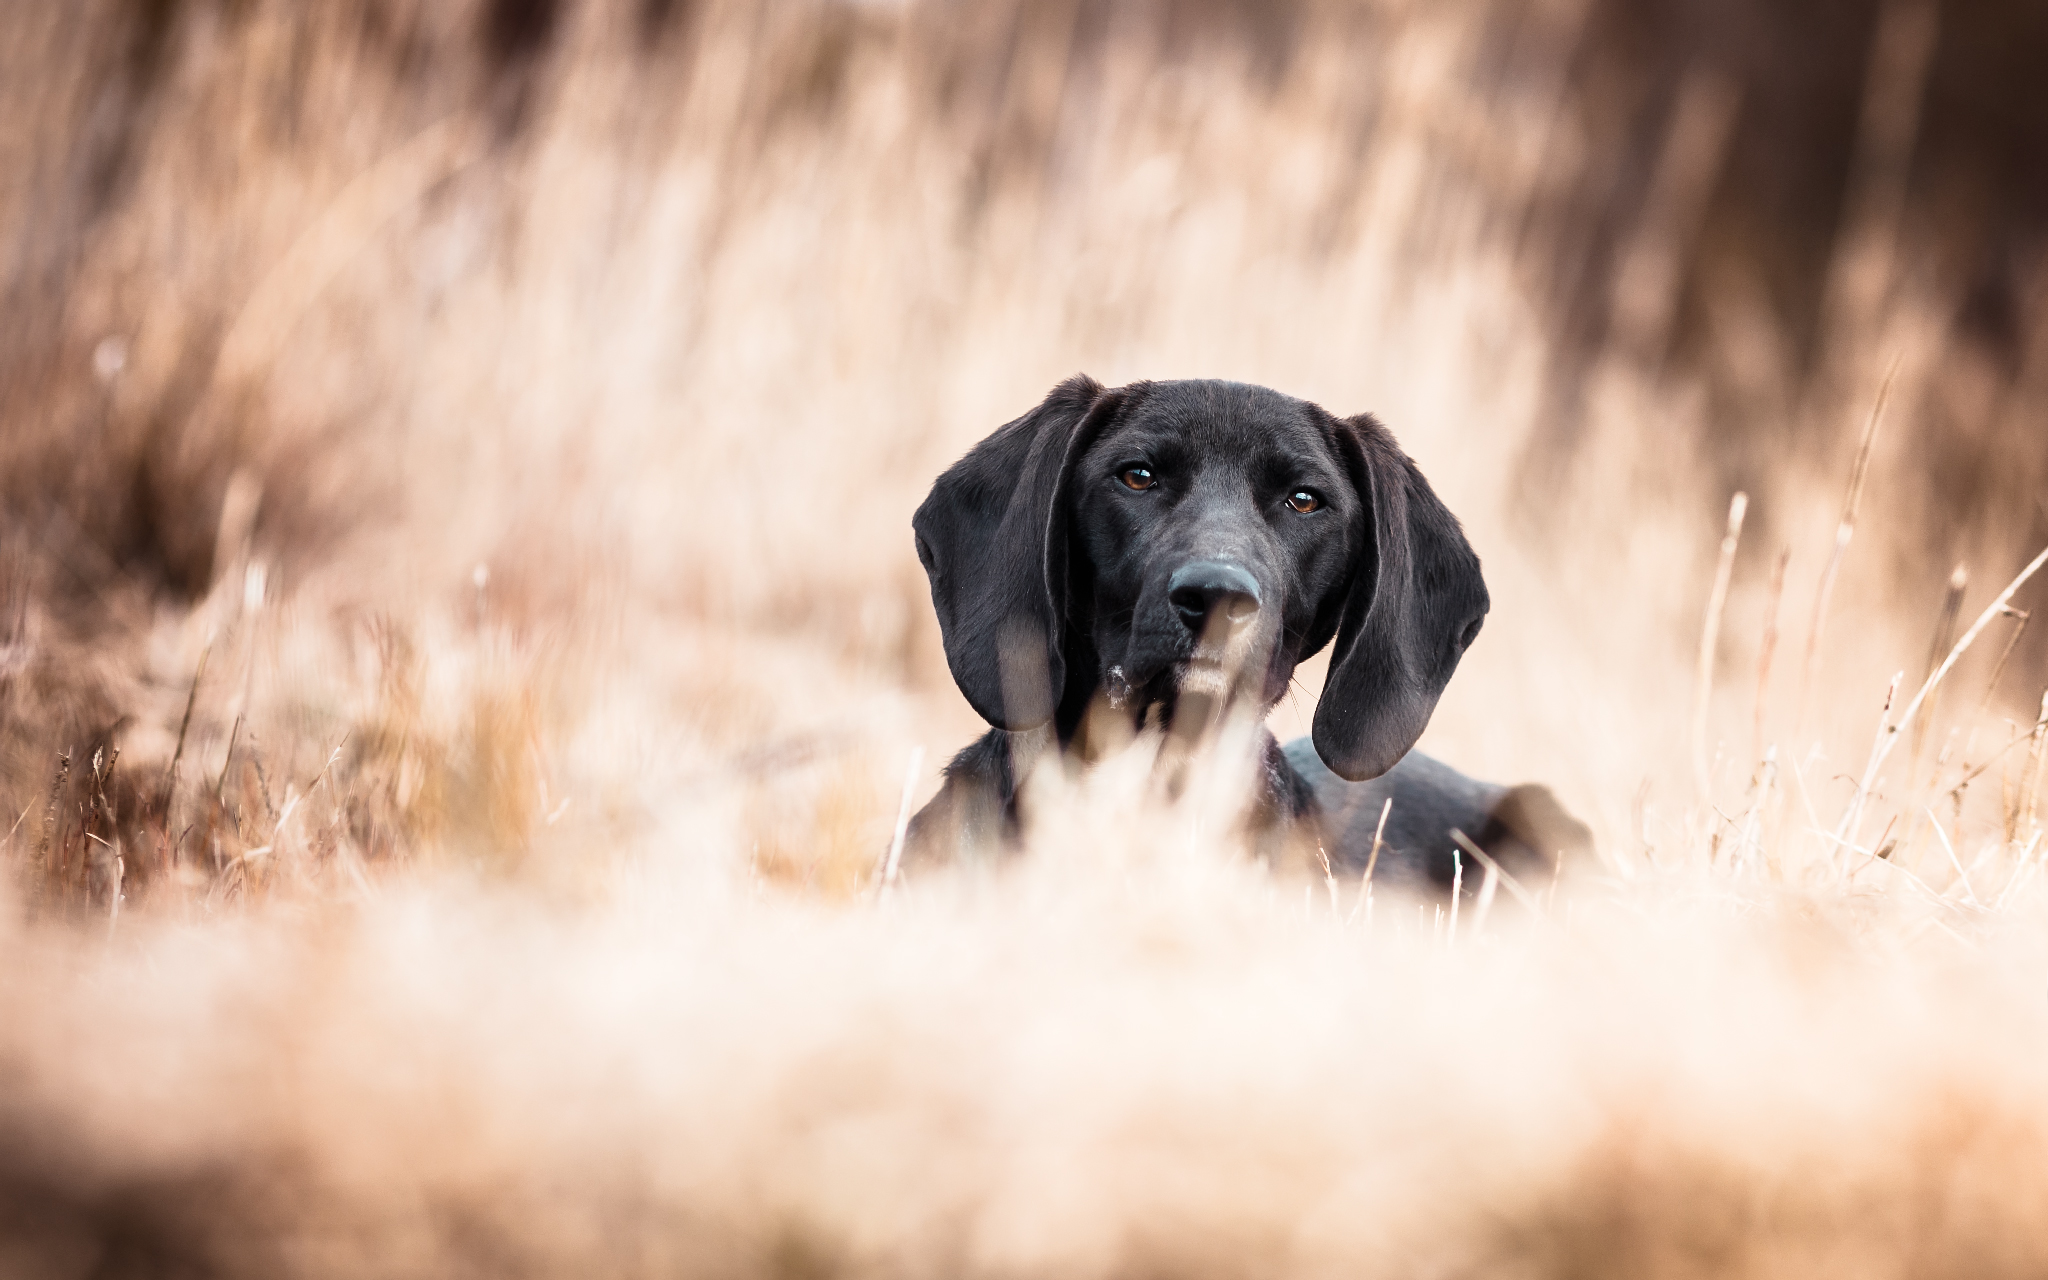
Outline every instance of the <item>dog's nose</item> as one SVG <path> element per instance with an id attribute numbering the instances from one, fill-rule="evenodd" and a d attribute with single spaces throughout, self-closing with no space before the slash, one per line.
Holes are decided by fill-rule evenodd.
<path id="1" fill-rule="evenodd" d="M 1260 608 L 1259 585 L 1249 572 L 1240 566 L 1224 561 L 1198 561 L 1183 566 L 1174 572 L 1169 581 L 1169 600 L 1185 627 L 1201 636 L 1211 616 L 1221 616 L 1233 631 L 1242 628 L 1254 618 Z"/>

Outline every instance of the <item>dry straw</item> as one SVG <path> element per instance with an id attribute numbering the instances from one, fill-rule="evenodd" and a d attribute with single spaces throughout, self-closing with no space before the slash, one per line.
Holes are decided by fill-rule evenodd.
<path id="1" fill-rule="evenodd" d="M 2041 830 L 2048 715 L 1979 760 L 1969 736 L 2031 667 L 2018 579 L 1958 642 L 1945 610 L 1918 699 L 1889 699 L 1864 778 L 1845 806 L 1814 724 L 1928 650 L 1927 620 L 1892 603 L 1940 580 L 1918 527 L 1866 520 L 1864 494 L 1901 483 L 1874 444 L 1888 405 L 1982 401 L 1953 301 L 1888 272 L 1842 278 L 1810 386 L 1804 345 L 1697 273 L 1747 99 L 1706 71 L 1680 77 L 1639 223 L 1609 255 L 1558 192 L 1612 177 L 1567 83 L 1603 17 L 1585 4 L 1498 21 L 1485 6 L 376 5 L 153 5 L 155 44 L 97 0 L 68 21 L 28 15 L 0 39 L 0 202 L 24 320 L 1 334 L 0 796 L 18 809 L 0 901 L 0 1188 L 0 1253 L 25 1274 L 399 1275 L 1497 1275 L 1648 1278 L 1926 1270 L 1998 1280 L 2047 1272 Z M 984 730 L 950 679 L 906 519 L 936 472 L 1078 368 L 1111 382 L 1188 372 L 1246 378 L 1387 420 L 1482 550 L 1497 611 L 1432 720 L 1425 749 L 1493 781 L 1548 783 L 1604 836 L 1599 857 L 1537 885 L 1463 834 L 1419 850 L 1383 801 L 1369 848 L 1271 869 L 1244 846 L 1245 769 L 1175 758 L 1179 795 L 1143 757 L 1032 778 L 1028 851 L 973 876 L 903 864 L 929 742 L 962 745 Z M 1740 450 L 1801 436 L 1890 353 L 1813 604 L 1791 741 L 1764 735 L 1790 551 L 1776 557 L 1760 631 L 1736 575 L 1743 524 L 1805 507 L 1805 482 Z M 1936 696 L 1991 616 L 2015 620 L 1979 708 L 1912 796 L 1879 791 L 1896 735 L 1939 737 L 1970 700 Z M 1698 492 L 1609 482 L 1666 461 L 1672 435 L 1732 447 L 1686 474 L 1743 477 L 1700 617 Z M 1621 263 L 1611 344 L 1571 350 L 1528 269 L 1613 256 Z M 1754 771 L 1745 811 L 1715 808 L 1714 694 L 1755 659 Z M 1888 3 L 1870 83 L 1917 94 L 1932 8 Z M 1696 294 L 1755 435 L 1726 431 L 1728 386 L 1683 361 Z M 1864 171 L 1911 153 L 1910 114 L 1872 88 Z M 1533 457 L 1573 457 L 1533 539 L 1513 508 Z M 1852 225 L 1894 235 L 1895 173 L 1860 172 Z M 1471 903 L 1417 885 L 1427 856 L 1482 877 Z M 1944 853 L 1926 866 L 1888 853 L 1929 822 Z M 1851 536 L 1892 539 L 1863 575 L 1844 568 Z M 1364 863 L 1347 915 L 1316 903 Z M 1256 725 L 1219 733 L 1252 760 Z"/>
<path id="2" fill-rule="evenodd" d="M 1866 766 L 1835 833 L 1837 843 L 1852 848 L 1877 775 L 1904 728 L 1914 722 L 1916 716 L 1957 662 L 1992 621 L 2005 613 L 2013 596 L 2048 560 L 2048 547 L 2044 547 L 2019 573 L 1953 646 L 1936 669 L 1929 675 L 1896 720 L 1882 720 Z"/>
<path id="3" fill-rule="evenodd" d="M 1817 589 L 1794 718 L 1793 741 L 1804 739 L 1809 706 L 1823 649 L 1824 633 L 1840 567 L 1854 533 L 1874 443 L 1903 357 L 1894 356 L 1879 386 L 1856 451 L 1841 515 L 1836 530 L 1832 549 Z"/>

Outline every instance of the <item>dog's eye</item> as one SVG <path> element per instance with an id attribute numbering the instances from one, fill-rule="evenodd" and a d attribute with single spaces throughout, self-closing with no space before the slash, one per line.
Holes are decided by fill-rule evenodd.
<path id="1" fill-rule="evenodd" d="M 1291 509 L 1302 514 L 1312 513 L 1321 507 L 1322 501 L 1318 496 L 1308 490 L 1297 490 L 1289 495 L 1285 502 Z"/>
<path id="2" fill-rule="evenodd" d="M 1157 482 L 1153 472 L 1143 467 L 1131 467 L 1121 472 L 1119 479 L 1128 488 L 1135 491 L 1143 491 L 1154 487 Z"/>

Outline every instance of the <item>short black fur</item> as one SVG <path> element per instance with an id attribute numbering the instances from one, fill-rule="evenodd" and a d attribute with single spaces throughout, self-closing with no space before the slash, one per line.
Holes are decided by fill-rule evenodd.
<path id="1" fill-rule="evenodd" d="M 1379 778 L 1408 755 L 1489 607 L 1479 563 L 1458 523 L 1384 427 L 1368 414 L 1345 418 L 1265 388 L 1221 381 L 1143 382 L 1111 389 L 1080 375 L 1058 385 L 1036 409 L 1003 426 L 940 477 L 912 520 L 953 676 L 972 707 L 996 728 L 952 761 L 943 791 L 912 825 L 913 853 L 1002 849 L 1016 836 L 1016 785 L 1041 751 L 1073 752 L 1091 714 L 1171 726 L 1186 704 L 1248 703 L 1264 714 L 1285 691 L 1297 664 L 1334 641 L 1330 673 L 1314 718 L 1313 751 L 1331 784 Z M 1258 809 L 1269 827 L 1284 831 L 1320 821 L 1318 792 L 1268 734 Z M 1476 835 L 1487 814 L 1468 816 Z"/>

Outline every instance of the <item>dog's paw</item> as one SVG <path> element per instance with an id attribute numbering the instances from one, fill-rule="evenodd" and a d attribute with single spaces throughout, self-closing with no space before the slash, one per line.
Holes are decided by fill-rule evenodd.
<path id="1" fill-rule="evenodd" d="M 1485 838 L 1479 843 L 1511 872 L 1524 868 L 1553 871 L 1591 856 L 1593 845 L 1592 832 L 1566 809 L 1547 787 L 1537 784 L 1523 784 L 1509 788 L 1492 808 Z"/>

